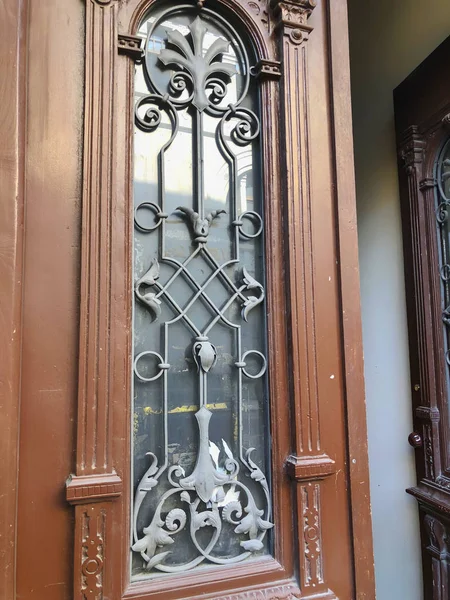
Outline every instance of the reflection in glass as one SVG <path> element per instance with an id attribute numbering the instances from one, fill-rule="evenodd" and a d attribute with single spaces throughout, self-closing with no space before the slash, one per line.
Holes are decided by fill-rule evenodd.
<path id="1" fill-rule="evenodd" d="M 258 89 L 249 72 L 254 56 L 230 25 L 212 11 L 181 6 L 152 12 L 143 22 L 138 33 L 145 40 L 143 65 L 135 67 L 136 118 L 134 153 L 134 355 L 133 486 L 132 577 L 139 578 L 185 571 L 206 565 L 230 565 L 270 552 L 271 510 L 269 447 L 263 225 Z"/>

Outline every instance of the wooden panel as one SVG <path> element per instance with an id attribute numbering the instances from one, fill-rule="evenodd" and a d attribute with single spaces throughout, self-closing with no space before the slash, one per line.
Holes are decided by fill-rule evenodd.
<path id="1" fill-rule="evenodd" d="M 15 593 L 15 577 L 17 477 L 20 392 L 20 353 L 22 334 L 21 316 L 22 310 L 22 284 L 24 193 L 23 187 L 24 167 L 24 109 L 26 62 L 26 37 L 27 1 L 0 0 L 0 20 L 3 32 L 0 41 L 0 98 L 1 108 L 0 127 L 2 142 L 0 146 L 0 324 L 3 342 L 0 348 L 0 456 L 0 478 L 2 489 L 0 497 L 0 561 L 2 567 L 0 577 L 0 598 L 13 598 Z"/>
<path id="2" fill-rule="evenodd" d="M 64 489 L 67 476 L 73 469 L 76 408 L 79 292 L 79 267 L 82 97 L 83 89 L 83 45 L 84 9 L 81 3 L 43 0 L 30 3 L 28 42 L 28 67 L 26 185 L 26 236 L 24 266 L 22 383 L 17 571 L 17 596 L 24 599 L 68 600 L 72 599 L 73 510 L 65 501 Z"/>
<path id="3" fill-rule="evenodd" d="M 329 0 L 330 67 L 332 91 L 331 100 L 334 173 L 336 184 L 335 206 L 337 225 L 337 249 L 340 268 L 340 307 L 342 318 L 342 353 L 345 387 L 345 419 L 348 430 L 348 463 L 351 504 L 353 508 L 351 514 L 356 598 L 368 600 L 375 597 L 371 509 L 370 504 L 370 494 L 366 416 L 364 392 L 364 376 L 358 257 L 358 241 L 356 223 L 356 204 L 354 176 L 353 136 L 350 97 L 350 77 L 347 5 L 345 0 Z"/>

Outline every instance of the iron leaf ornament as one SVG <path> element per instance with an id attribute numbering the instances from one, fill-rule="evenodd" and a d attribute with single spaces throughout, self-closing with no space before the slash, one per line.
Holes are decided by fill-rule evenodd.
<path id="1" fill-rule="evenodd" d="M 169 129 L 170 138 L 160 150 L 158 192 L 137 207 L 152 211 L 156 223 L 144 227 L 135 214 L 135 227 L 140 236 L 158 237 L 151 250 L 157 255 L 135 283 L 135 297 L 157 320 L 161 315 L 161 301 L 175 314 L 172 318 L 152 328 L 162 335 L 149 335 L 147 340 L 158 343 L 161 338 L 160 354 L 153 350 L 140 351 L 137 358 L 150 355 L 158 359 L 158 373 L 152 377 L 139 377 L 154 402 L 161 396 L 161 410 L 154 411 L 163 424 L 160 444 L 146 454 L 150 464 L 137 485 L 134 498 L 132 551 L 141 555 L 144 569 L 168 573 L 184 573 L 203 563 L 222 565 L 236 564 L 267 548 L 265 537 L 274 526 L 271 520 L 271 496 L 267 480 L 254 455 L 255 449 L 244 446 L 246 394 L 252 381 L 265 375 L 266 358 L 261 352 L 246 348 L 247 339 L 241 333 L 250 312 L 265 300 L 264 286 L 248 272 L 240 260 L 255 251 L 252 240 L 262 234 L 262 217 L 255 210 L 239 214 L 239 201 L 231 174 L 238 171 L 236 149 L 251 146 L 251 152 L 257 152 L 260 124 L 256 113 L 241 104 L 251 88 L 249 50 L 223 17 L 215 19 L 212 10 L 196 11 L 191 6 L 180 22 L 176 20 L 184 8 L 171 7 L 157 14 L 147 33 L 145 79 L 149 94 L 136 101 L 136 127 L 150 136 L 162 125 Z M 164 186 L 164 154 L 178 134 L 180 127 L 178 112 L 185 109 L 191 117 L 194 128 L 192 162 L 197 164 L 192 196 L 183 197 L 184 206 L 177 206 L 192 240 L 168 252 L 165 243 L 170 234 L 169 209 Z M 184 463 L 180 452 L 169 450 L 169 445 L 184 447 L 171 437 L 168 407 L 172 401 L 168 391 L 173 374 L 170 353 L 174 346 L 170 326 L 179 321 L 187 328 L 191 340 L 189 369 L 178 369 L 177 377 L 196 385 L 194 452 Z M 229 190 L 224 209 L 209 210 L 205 208 L 204 151 L 205 121 L 212 130 L 212 119 L 217 119 L 213 139 L 230 172 Z M 234 383 L 236 401 L 227 402 L 235 427 L 214 443 L 214 433 L 222 423 L 209 403 L 222 385 L 224 363 Z M 245 357 L 252 353 L 260 356 L 264 366 L 256 375 L 245 371 Z M 167 24 L 165 48 L 155 57 L 150 40 L 160 38 L 160 25 Z M 198 257 L 205 261 L 211 271 L 201 283 L 192 266 Z M 227 86 L 239 75 L 240 96 L 227 106 Z M 213 240 L 209 237 L 214 220 L 229 212 L 229 223 L 221 223 L 220 234 Z M 210 313 L 207 323 L 200 326 L 194 307 L 201 301 Z M 250 216 L 257 222 L 257 230 L 250 235 L 242 231 L 242 219 Z M 233 332 L 229 348 L 216 331 L 216 324 Z M 227 297 L 217 300 L 218 292 L 207 288 L 214 282 L 220 282 Z M 189 560 L 181 563 L 180 544 L 190 544 Z M 192 293 L 183 295 L 173 283 L 178 280 L 188 285 Z M 220 246 L 225 235 L 229 235 L 230 254 L 226 255 Z M 152 77 L 153 73 L 161 74 L 161 65 L 173 71 L 164 78 Z M 247 244 L 246 252 L 240 253 L 240 244 Z M 233 304 L 241 311 L 227 311 Z M 188 21 L 189 34 L 182 35 Z M 192 357 L 197 369 L 191 369 Z M 230 97 L 238 94 L 233 87 Z M 176 535 L 183 532 L 176 545 Z M 226 541 L 232 550 L 225 551 Z"/>
<path id="2" fill-rule="evenodd" d="M 167 43 L 175 49 L 165 48 L 159 55 L 159 60 L 166 66 L 174 65 L 188 73 L 192 81 L 193 87 L 193 97 L 192 104 L 202 113 L 210 104 L 206 91 L 209 79 L 213 76 L 220 76 L 226 81 L 230 81 L 232 76 L 237 73 L 235 65 L 225 63 L 220 60 L 223 54 L 228 52 L 230 43 L 219 38 L 203 53 L 205 35 L 209 32 L 202 19 L 198 16 L 189 26 L 192 44 L 177 30 L 167 31 Z"/>

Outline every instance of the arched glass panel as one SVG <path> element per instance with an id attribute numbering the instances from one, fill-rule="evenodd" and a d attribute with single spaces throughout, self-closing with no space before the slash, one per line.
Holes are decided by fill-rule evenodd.
<path id="1" fill-rule="evenodd" d="M 256 59 L 251 47 L 223 17 L 208 8 L 160 4 L 143 20 L 138 33 L 144 40 L 144 57 L 135 74 L 134 217 L 134 368 L 132 577 L 137 578 L 182 572 L 207 565 L 230 565 L 269 553 L 272 524 L 270 485 L 270 447 L 266 328 L 262 182 L 258 84 L 252 74 Z"/>

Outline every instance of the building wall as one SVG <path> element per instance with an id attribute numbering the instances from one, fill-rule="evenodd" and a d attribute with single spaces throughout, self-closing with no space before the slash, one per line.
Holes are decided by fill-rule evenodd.
<path id="1" fill-rule="evenodd" d="M 349 8 L 353 106 L 363 326 L 370 469 L 377 596 L 377 600 L 420 600 L 422 596 L 420 547 L 416 501 L 405 493 L 405 489 L 415 483 L 414 451 L 408 445 L 407 438 L 412 429 L 402 244 L 397 172 L 392 91 L 397 85 L 450 34 L 450 5 L 448 0 L 349 0 Z"/>

